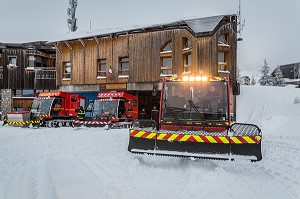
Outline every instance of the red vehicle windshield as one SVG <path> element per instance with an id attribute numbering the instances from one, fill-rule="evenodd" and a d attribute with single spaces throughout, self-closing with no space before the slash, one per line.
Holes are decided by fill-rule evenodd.
<path id="1" fill-rule="evenodd" d="M 227 109 L 228 111 L 227 81 L 196 81 L 190 82 L 172 81 L 170 82 L 165 82 L 163 94 L 162 109 L 162 119 L 189 120 L 198 120 L 205 121 L 207 120 L 224 121 L 228 120 L 228 116 Z"/>

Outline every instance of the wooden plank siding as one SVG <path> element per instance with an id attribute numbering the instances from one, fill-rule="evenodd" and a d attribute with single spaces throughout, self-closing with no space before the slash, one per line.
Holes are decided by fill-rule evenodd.
<path id="1" fill-rule="evenodd" d="M 55 81 L 51 80 L 52 81 L 46 80 L 41 80 L 38 82 L 36 82 L 36 76 L 35 71 L 36 70 L 32 69 L 27 70 L 28 64 L 28 55 L 24 49 L 4 49 L 2 54 L 3 58 L 3 82 L 1 88 L 4 89 L 21 89 L 25 90 L 38 89 L 55 89 L 56 87 Z M 16 67 L 12 66 L 8 66 L 10 62 L 10 57 L 15 57 L 17 58 Z M 49 54 L 48 61 L 48 65 L 49 67 L 53 67 L 54 63 L 53 59 Z M 44 81 L 48 82 L 46 83 L 42 82 Z M 44 84 L 47 87 L 43 87 Z"/>
<path id="2" fill-rule="evenodd" d="M 25 64 L 23 53 L 23 51 L 21 50 L 16 50 L 4 49 L 3 52 L 3 66 L 4 78 L 7 77 L 6 81 L 4 83 L 4 88 L 17 89 L 22 89 L 24 86 L 24 74 L 23 76 Z M 17 67 L 6 67 L 8 66 L 10 61 L 9 62 L 10 57 L 16 57 L 17 59 L 16 66 L 19 66 Z"/>
<path id="3" fill-rule="evenodd" d="M 160 50 L 168 41 L 172 41 L 172 58 L 173 74 L 180 75 L 184 69 L 184 54 L 182 50 L 184 47 L 183 41 L 185 37 L 190 40 L 192 44 L 191 55 L 191 70 L 193 74 L 199 74 L 201 70 L 206 75 L 218 75 L 218 40 L 221 35 L 229 33 L 229 54 L 230 56 L 228 61 L 229 69 L 233 77 L 236 66 L 236 35 L 231 23 L 218 25 L 212 36 L 203 36 L 197 38 L 186 29 L 172 29 L 149 32 L 127 34 L 119 36 L 114 35 L 110 36 L 86 39 L 82 39 L 85 46 L 82 45 L 79 40 L 67 41 L 72 47 L 71 52 L 63 41 L 57 44 L 63 55 L 57 54 L 57 78 L 61 78 L 62 74 L 62 63 L 68 61 L 72 61 L 72 70 L 71 81 L 63 81 L 57 80 L 58 86 L 71 84 L 78 85 L 109 83 L 120 83 L 127 82 L 131 83 L 148 82 L 154 82 L 160 80 L 161 69 Z M 112 66 L 113 73 L 112 78 L 97 79 L 97 59 L 106 59 L 107 71 L 109 66 Z M 129 57 L 129 78 L 118 78 L 119 66 L 119 57 Z"/>
<path id="4" fill-rule="evenodd" d="M 14 109 L 21 108 L 24 110 L 22 111 L 30 111 L 31 106 L 33 101 L 33 98 L 26 98 L 18 97 L 14 97 L 13 100 L 13 107 Z"/>
<path id="5" fill-rule="evenodd" d="M 96 41 L 92 40 L 89 40 L 85 42 L 86 47 L 85 48 L 86 52 L 85 66 L 86 70 L 85 75 L 86 84 L 96 84 L 97 72 L 97 62 L 98 56 L 97 49 L 97 45 Z M 91 53 L 86 53 L 88 52 L 90 52 Z"/>
<path id="6" fill-rule="evenodd" d="M 198 59 L 197 54 L 197 39 L 192 36 L 186 29 L 177 29 L 173 30 L 161 31 L 128 35 L 111 38 L 112 37 L 99 38 L 99 46 L 95 40 L 83 40 L 86 46 L 82 46 L 79 41 L 68 42 L 72 47 L 71 53 L 66 45 L 62 42 L 58 44 L 59 48 L 62 52 L 62 56 L 57 52 L 57 78 L 61 78 L 63 63 L 68 61 L 72 62 L 72 75 L 71 81 L 62 81 L 57 80 L 58 85 L 80 84 L 115 83 L 123 82 L 122 78 L 118 78 L 119 64 L 119 57 L 129 57 L 129 77 L 128 82 L 151 82 L 159 80 L 161 71 L 160 54 L 161 49 L 166 42 L 167 41 L 172 41 L 172 48 L 173 46 L 172 56 L 173 74 L 181 74 L 183 71 L 183 56 L 182 52 L 183 46 L 183 38 L 187 38 L 192 41 L 192 45 L 193 46 L 191 53 L 192 58 L 191 63 L 193 72 L 194 71 L 198 70 L 197 63 Z M 106 59 L 107 67 L 112 66 L 113 74 L 113 78 L 108 78 L 103 80 L 97 80 L 97 59 Z"/>

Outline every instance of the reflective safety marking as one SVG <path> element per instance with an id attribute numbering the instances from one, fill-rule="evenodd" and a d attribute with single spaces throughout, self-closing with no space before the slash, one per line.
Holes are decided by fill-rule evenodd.
<path id="1" fill-rule="evenodd" d="M 162 133 L 164 134 L 158 134 L 157 139 L 158 140 L 178 141 L 183 142 L 193 142 L 210 143 L 214 143 L 229 144 L 229 138 L 228 138 L 224 136 L 206 136 L 194 135 L 176 134 L 168 134 Z"/>
<path id="2" fill-rule="evenodd" d="M 217 143 L 217 141 L 211 136 L 206 136 L 206 137 L 209 141 L 211 143 Z"/>
<path id="3" fill-rule="evenodd" d="M 176 139 L 176 137 L 180 136 L 176 134 L 171 135 L 168 139 L 168 140 L 172 141 Z"/>
<path id="4" fill-rule="evenodd" d="M 261 138 L 261 136 L 255 136 L 256 140 L 260 142 Z"/>
<path id="5" fill-rule="evenodd" d="M 179 140 L 182 141 L 186 141 L 192 136 L 190 135 L 185 135 Z"/>
<path id="6" fill-rule="evenodd" d="M 156 135 L 156 133 L 151 133 L 145 138 L 149 139 L 153 139 Z"/>
<path id="7" fill-rule="evenodd" d="M 229 144 L 229 140 L 228 137 L 223 136 L 219 136 L 221 137 L 217 137 L 224 143 Z"/>
<path id="8" fill-rule="evenodd" d="M 163 133 L 149 132 L 137 130 L 130 130 L 130 136 L 132 137 L 148 139 L 156 139 L 162 141 L 167 141 L 188 142 L 208 143 L 215 144 L 259 144 L 261 141 L 261 136 L 231 136 L 233 137 L 225 136 L 203 136 L 199 135 L 183 134 L 181 134 Z"/>
<path id="9" fill-rule="evenodd" d="M 163 140 L 163 138 L 168 134 L 158 134 L 157 139 L 158 140 Z"/>
<path id="10" fill-rule="evenodd" d="M 143 131 L 141 131 L 134 136 L 136 137 L 141 137 L 146 133 Z"/>
<path id="11" fill-rule="evenodd" d="M 242 144 L 242 142 L 236 137 L 231 137 L 231 143 L 234 144 Z"/>
<path id="12" fill-rule="evenodd" d="M 261 136 L 234 136 L 230 138 L 232 139 L 231 140 L 230 143 L 233 144 L 259 144 L 261 141 Z"/>
<path id="13" fill-rule="evenodd" d="M 32 120 L 20 122 L 13 122 L 9 121 L 6 119 L 2 120 L 9 125 L 24 125 L 28 124 L 26 125 L 31 124 L 35 124 L 40 123 L 40 120 Z"/>
<path id="14" fill-rule="evenodd" d="M 154 132 L 150 132 L 135 130 L 130 130 L 130 136 L 133 137 L 139 138 L 152 139 L 156 139 L 156 133 Z"/>
<path id="15" fill-rule="evenodd" d="M 204 140 L 199 136 L 193 136 L 197 142 L 204 142 Z"/>
<path id="16" fill-rule="evenodd" d="M 257 143 L 249 137 L 243 137 L 244 139 L 247 143 L 252 143 L 250 144 Z"/>

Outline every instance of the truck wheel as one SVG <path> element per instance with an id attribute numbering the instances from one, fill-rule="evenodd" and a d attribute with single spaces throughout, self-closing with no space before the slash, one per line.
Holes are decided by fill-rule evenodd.
<path id="1" fill-rule="evenodd" d="M 58 122 L 56 126 L 58 127 L 62 127 L 63 126 L 63 122 Z"/>
<path id="2" fill-rule="evenodd" d="M 49 129 L 50 128 L 53 128 L 54 126 L 53 122 L 50 121 L 48 124 Z"/>
<path id="3" fill-rule="evenodd" d="M 66 127 L 70 127 L 70 122 L 66 122 L 65 125 Z"/>

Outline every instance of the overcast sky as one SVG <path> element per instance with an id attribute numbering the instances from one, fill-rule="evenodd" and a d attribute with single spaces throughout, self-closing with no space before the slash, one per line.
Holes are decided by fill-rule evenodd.
<path id="1" fill-rule="evenodd" d="M 243 74 L 259 70 L 265 58 L 273 70 L 277 65 L 300 62 L 300 0 L 242 0 L 242 17 L 247 21 L 241 36 L 244 40 L 238 44 L 238 64 Z M 238 0 L 139 0 L 78 0 L 78 6 L 76 12 L 76 18 L 78 18 L 78 31 L 90 30 L 90 20 L 94 29 L 111 28 L 138 25 L 143 25 L 169 22 L 187 18 L 202 17 L 224 14 L 236 14 L 238 9 Z M 0 36 L 0 42 L 10 42 L 14 43 L 41 40 L 49 40 L 58 39 L 69 31 L 67 25 L 67 11 L 69 0 L 0 0 L 1 15 Z"/>

